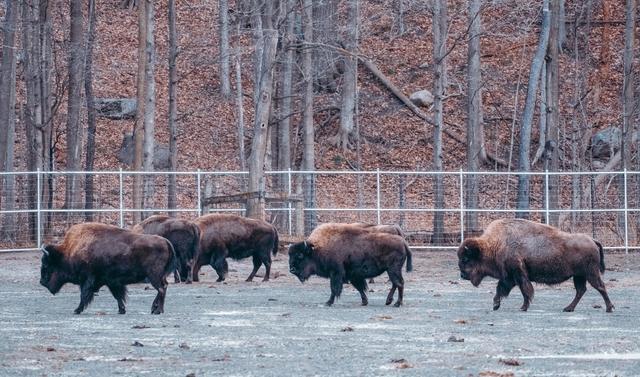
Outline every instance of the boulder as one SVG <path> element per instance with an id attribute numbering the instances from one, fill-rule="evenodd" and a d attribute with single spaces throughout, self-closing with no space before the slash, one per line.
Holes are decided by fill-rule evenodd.
<path id="1" fill-rule="evenodd" d="M 591 143 L 591 153 L 593 158 L 598 159 L 603 159 L 608 158 L 617 152 L 620 148 L 621 136 L 621 130 L 616 127 L 609 127 L 599 131 L 592 136 Z"/>
<path id="2" fill-rule="evenodd" d="M 422 90 L 415 92 L 410 95 L 409 99 L 417 106 L 427 107 L 432 105 L 434 101 L 434 97 L 432 93 L 430 91 L 426 90 Z"/>
<path id="3" fill-rule="evenodd" d="M 95 98 L 95 108 L 97 116 L 115 120 L 130 119 L 135 118 L 137 106 L 137 100 L 134 98 Z"/>

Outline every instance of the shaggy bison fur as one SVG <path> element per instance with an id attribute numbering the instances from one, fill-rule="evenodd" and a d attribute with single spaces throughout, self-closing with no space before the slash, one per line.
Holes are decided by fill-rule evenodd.
<path id="1" fill-rule="evenodd" d="M 368 300 L 366 294 L 367 286 L 366 279 L 377 276 L 386 271 L 392 283 L 392 287 L 387 297 L 386 304 L 390 305 L 397 288 L 398 292 L 398 298 L 395 304 L 396 308 L 403 304 L 404 281 L 402 275 L 402 266 L 406 263 L 406 271 L 412 271 L 412 256 L 409 248 L 404 239 L 396 235 L 369 231 L 356 225 L 330 223 L 322 225 L 314 230 L 306 241 L 300 242 L 290 245 L 289 250 L 289 262 L 290 272 L 296 276 L 302 282 L 306 281 L 311 275 L 316 275 L 330 279 L 331 295 L 325 305 L 331 306 L 337 297 L 341 295 L 343 284 L 348 281 L 359 291 L 363 305 L 368 305 Z"/>
<path id="2" fill-rule="evenodd" d="M 225 280 L 228 271 L 227 256 L 236 260 L 253 257 L 253 269 L 246 281 L 252 281 L 261 265 L 264 265 L 266 270 L 263 281 L 268 281 L 270 276 L 271 262 L 271 252 L 275 256 L 278 250 L 278 233 L 275 227 L 264 221 L 226 214 L 212 214 L 197 218 L 194 222 L 200 228 L 201 236 L 199 250 L 193 272 L 194 282 L 199 280 L 198 272 L 203 265 L 210 264 L 218 274 L 218 282 Z"/>
<path id="3" fill-rule="evenodd" d="M 386 233 L 401 236 L 404 240 L 405 236 L 402 230 L 398 225 L 392 224 L 381 224 L 377 225 L 365 223 L 357 222 L 350 225 L 354 225 L 370 231 L 377 232 Z M 374 278 L 369 279 L 369 283 L 374 283 Z"/>
<path id="4" fill-rule="evenodd" d="M 107 286 L 117 301 L 120 314 L 124 314 L 127 291 L 126 285 L 145 281 L 146 278 L 158 292 L 151 309 L 152 314 L 159 314 L 163 312 L 166 292 L 168 284 L 166 278 L 175 268 L 176 256 L 170 241 L 159 236 L 139 234 L 113 226 L 99 223 L 85 223 L 72 226 L 66 233 L 63 241 L 58 245 L 42 245 L 41 276 L 40 283 L 55 295 L 67 283 L 80 285 L 81 295 L 80 305 L 74 311 L 79 315 L 92 301 L 95 293 L 103 286 Z"/>
<path id="5" fill-rule="evenodd" d="M 460 246 L 457 252 L 461 277 L 469 281 L 477 287 L 486 275 L 498 279 L 493 309 L 498 310 L 502 297 L 507 297 L 514 286 L 518 286 L 524 298 L 521 310 L 526 311 L 535 293 L 531 281 L 546 284 L 559 284 L 573 277 L 576 294 L 574 300 L 563 310 L 569 312 L 573 311 L 586 290 L 586 281 L 602 295 L 605 302 L 607 312 L 611 312 L 614 307 L 607 294 L 601 275 L 605 270 L 603 249 L 601 244 L 585 234 L 571 234 L 547 225 L 521 219 L 503 219 L 492 222 L 480 237 L 466 239 Z"/>
<path id="6" fill-rule="evenodd" d="M 184 219 L 174 218 L 163 215 L 155 215 L 146 219 L 132 228 L 133 232 L 147 234 L 154 234 L 166 238 L 172 243 L 178 259 L 178 265 L 174 273 L 174 279 L 177 284 L 181 281 L 191 284 L 193 278 L 193 268 L 198 249 L 200 234 L 199 227 L 192 222 Z"/>

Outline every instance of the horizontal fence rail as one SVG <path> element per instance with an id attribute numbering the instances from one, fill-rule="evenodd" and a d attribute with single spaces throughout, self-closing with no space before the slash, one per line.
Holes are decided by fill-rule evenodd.
<path id="1" fill-rule="evenodd" d="M 394 223 L 402 226 L 412 248 L 452 250 L 466 237 L 477 234 L 492 220 L 526 214 L 533 220 L 557 225 L 568 231 L 586 233 L 600 240 L 608 250 L 640 250 L 640 171 L 578 172 L 481 172 L 383 171 L 266 171 L 261 190 L 256 194 L 265 200 L 265 217 L 277 227 L 282 235 L 301 238 L 317 225 L 326 222 Z M 244 215 L 249 173 L 245 171 L 159 171 L 149 172 L 118 171 L 42 171 L 0 172 L 0 252 L 36 250 L 40 243 L 58 241 L 69 226 L 89 219 L 128 228 L 133 226 L 133 214 L 141 212 L 145 215 L 164 213 L 192 219 L 206 213 L 230 213 Z M 142 175 L 149 183 L 150 191 L 142 208 L 136 208 L 132 200 L 133 178 Z M 530 182 L 530 203 L 527 209 L 517 209 L 518 177 L 527 177 Z M 169 209 L 167 203 L 168 176 L 174 176 L 176 181 L 177 207 Z M 445 182 L 444 204 L 436 209 L 433 189 L 436 179 Z M 77 194 L 65 198 L 65 184 L 72 176 L 77 182 Z M 86 208 L 88 197 L 85 193 L 87 178 L 92 176 L 94 189 L 90 208 Z M 607 178 L 597 188 L 594 182 L 597 176 Z M 441 232 L 433 233 L 439 223 Z M 474 205 L 468 204 L 475 197 Z"/>

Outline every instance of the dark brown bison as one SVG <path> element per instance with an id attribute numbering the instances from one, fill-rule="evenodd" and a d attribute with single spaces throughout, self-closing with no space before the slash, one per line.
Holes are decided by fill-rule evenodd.
<path id="1" fill-rule="evenodd" d="M 168 284 L 165 277 L 175 269 L 176 255 L 170 242 L 164 238 L 153 235 L 138 234 L 128 230 L 109 225 L 97 223 L 85 223 L 72 226 L 66 233 L 62 243 L 55 245 L 44 245 L 40 248 L 43 252 L 40 283 L 55 295 L 65 283 L 79 284 L 81 292 L 81 302 L 74 312 L 79 315 L 92 301 L 95 293 L 103 286 L 107 286 L 117 301 L 120 314 L 124 314 L 127 291 L 126 284 L 143 282 L 146 278 L 158 292 L 151 309 L 151 314 L 161 314 L 164 310 L 164 302 Z"/>
<path id="2" fill-rule="evenodd" d="M 386 233 L 401 236 L 404 240 L 405 236 L 402 230 L 398 225 L 392 224 L 381 224 L 377 225 L 365 223 L 357 222 L 350 224 L 361 227 L 370 231 Z M 374 278 L 369 279 L 369 283 L 374 283 Z"/>
<path id="3" fill-rule="evenodd" d="M 493 309 L 498 310 L 502 297 L 507 297 L 514 286 L 518 285 L 525 300 L 520 310 L 526 311 L 535 292 L 531 283 L 559 284 L 573 277 L 576 294 L 574 299 L 563 311 L 573 311 L 586 290 L 587 280 L 602 296 L 606 304 L 606 311 L 611 312 L 614 307 L 607 294 L 601 275 L 605 270 L 603 249 L 600 243 L 583 234 L 570 234 L 550 226 L 521 219 L 503 219 L 492 222 L 480 237 L 466 239 L 460 246 L 457 253 L 462 278 L 468 280 L 477 287 L 486 275 L 498 279 Z"/>
<path id="4" fill-rule="evenodd" d="M 138 233 L 158 235 L 167 239 L 172 243 L 178 259 L 178 265 L 174 273 L 174 279 L 176 283 L 182 281 L 190 284 L 193 279 L 192 273 L 199 243 L 200 234 L 199 227 L 192 222 L 184 219 L 174 218 L 163 215 L 155 215 L 146 219 L 132 228 L 134 232 Z"/>
<path id="5" fill-rule="evenodd" d="M 387 297 L 386 306 L 392 303 L 396 288 L 398 292 L 398 298 L 395 304 L 396 308 L 403 304 L 404 281 L 402 275 L 402 266 L 406 263 L 407 272 L 412 270 L 412 256 L 409 248 L 404 239 L 398 236 L 385 233 L 372 232 L 355 225 L 330 223 L 322 225 L 315 229 L 306 241 L 300 242 L 290 245 L 289 250 L 289 262 L 290 272 L 296 276 L 302 282 L 306 281 L 311 275 L 316 275 L 330 279 L 331 295 L 325 305 L 331 306 L 337 297 L 341 295 L 343 284 L 348 281 L 359 291 L 363 305 L 368 305 L 368 300 L 366 294 L 367 286 L 366 279 L 377 276 L 386 271 L 392 283 L 392 287 Z"/>
<path id="6" fill-rule="evenodd" d="M 198 274 L 201 267 L 207 264 L 211 265 L 218 274 L 218 282 L 225 280 L 228 271 L 227 256 L 237 260 L 249 257 L 253 257 L 253 269 L 246 281 L 252 281 L 260 266 L 264 264 L 266 270 L 263 281 L 269 281 L 271 265 L 271 252 L 275 256 L 278 250 L 278 233 L 275 227 L 264 221 L 227 214 L 211 214 L 197 218 L 194 222 L 199 226 L 201 234 L 200 245 L 193 272 L 194 282 L 199 280 Z"/>

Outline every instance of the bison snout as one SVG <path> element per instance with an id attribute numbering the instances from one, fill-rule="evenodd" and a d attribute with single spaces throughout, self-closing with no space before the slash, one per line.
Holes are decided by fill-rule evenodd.
<path id="1" fill-rule="evenodd" d="M 465 280 L 470 280 L 469 275 L 465 272 L 461 272 L 460 275 L 461 278 Z"/>
<path id="2" fill-rule="evenodd" d="M 292 267 L 292 268 L 289 269 L 290 273 L 295 274 L 296 274 L 296 269 Z"/>

